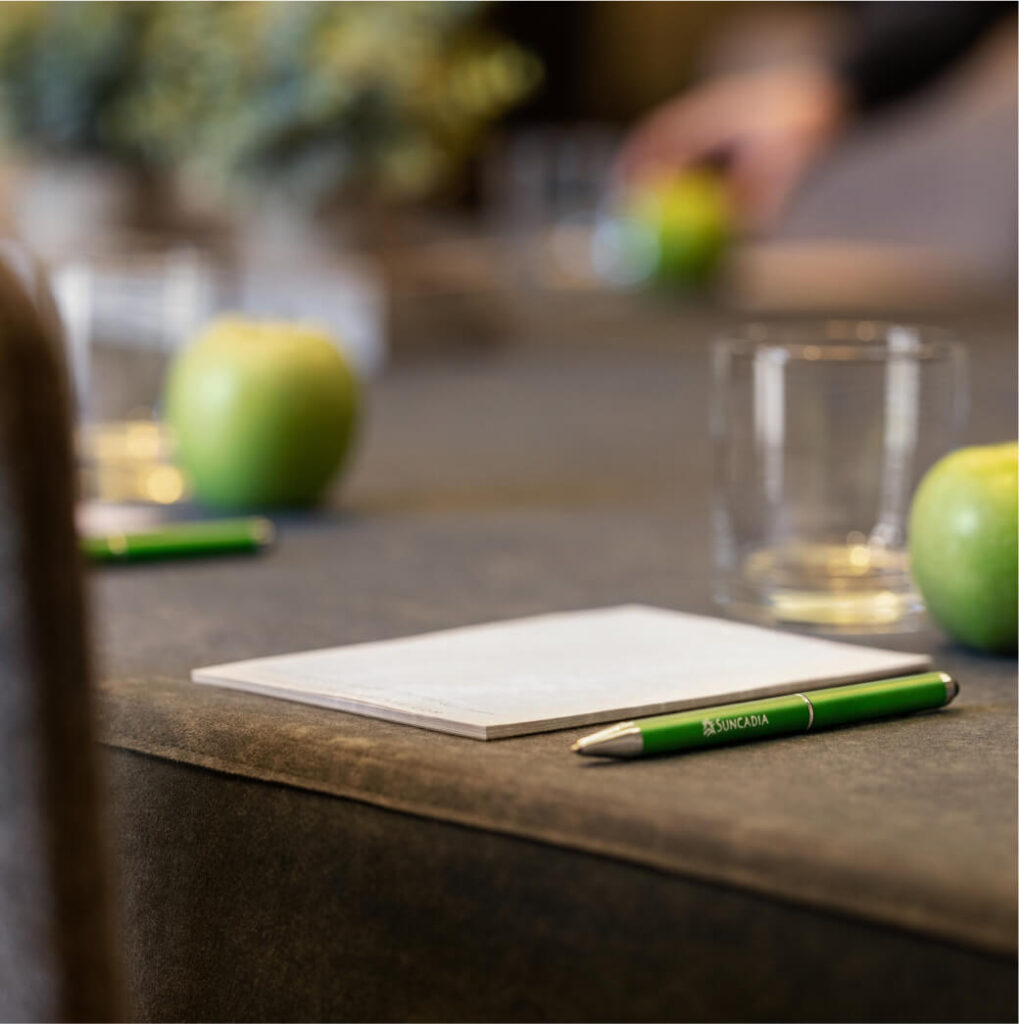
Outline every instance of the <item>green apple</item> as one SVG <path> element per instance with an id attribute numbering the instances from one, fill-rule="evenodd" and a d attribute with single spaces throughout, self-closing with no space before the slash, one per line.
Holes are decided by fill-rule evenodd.
<path id="1" fill-rule="evenodd" d="M 1019 448 L 1015 442 L 961 449 L 940 460 L 924 477 L 913 500 L 910 518 L 910 549 L 912 573 L 933 619 L 952 637 L 969 646 L 991 652 L 1012 652 L 1017 647 L 1017 529 L 1017 488 L 1019 484 Z"/>
<path id="2" fill-rule="evenodd" d="M 713 280 L 732 233 L 733 216 L 726 186 L 721 176 L 708 170 L 691 171 L 635 187 L 624 203 L 624 217 L 628 227 L 630 253 L 635 260 L 643 262 L 643 277 L 661 284 L 686 288 L 702 288 Z"/>
<path id="3" fill-rule="evenodd" d="M 351 451 L 360 405 L 358 381 L 348 362 L 327 334 L 309 326 L 278 322 L 258 322 L 230 316 L 216 321 L 178 354 L 170 369 L 165 399 L 166 418 L 176 441 L 178 461 L 191 477 L 197 500 L 209 506 L 234 509 L 309 505 L 318 500 Z"/>

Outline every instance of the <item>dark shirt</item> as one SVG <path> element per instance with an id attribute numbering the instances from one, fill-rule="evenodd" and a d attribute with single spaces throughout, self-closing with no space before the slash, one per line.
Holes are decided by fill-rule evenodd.
<path id="1" fill-rule="evenodd" d="M 860 111 L 869 111 L 914 92 L 961 59 L 992 26 L 1015 11 L 1016 3 L 982 2 L 930 2 L 896 3 L 852 3 L 853 27 L 849 48 L 838 66 L 843 79 L 848 83 Z"/>

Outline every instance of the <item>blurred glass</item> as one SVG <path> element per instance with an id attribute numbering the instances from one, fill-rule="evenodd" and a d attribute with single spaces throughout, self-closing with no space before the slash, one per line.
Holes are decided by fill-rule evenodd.
<path id="1" fill-rule="evenodd" d="M 207 260 L 195 249 L 127 250 L 113 255 L 66 264 L 55 271 L 51 280 L 73 358 L 79 401 L 78 445 L 84 497 L 106 501 L 136 501 L 172 504 L 186 496 L 186 482 L 173 464 L 171 446 L 158 419 L 166 369 L 173 351 L 208 319 L 214 306 L 214 280 Z"/>
<path id="2" fill-rule="evenodd" d="M 166 365 L 173 350 L 207 320 L 213 308 L 215 289 L 210 265 L 200 252 L 191 248 L 159 250 L 125 250 L 108 256 L 65 264 L 53 273 L 53 288 L 69 337 L 85 351 L 83 422 L 93 424 L 154 419 L 158 410 Z"/>
<path id="3" fill-rule="evenodd" d="M 958 442 L 965 418 L 968 391 L 964 348 L 941 332 L 903 325 L 841 321 L 810 325 L 756 326 L 714 343 L 712 427 L 716 458 L 714 506 L 715 598 L 724 608 L 741 617 L 840 632 L 888 632 L 914 629 L 922 620 L 923 605 L 909 575 L 906 529 L 911 496 L 924 471 Z"/>
<path id="4" fill-rule="evenodd" d="M 493 230 L 507 245 L 512 271 L 519 284 L 538 289 L 591 288 L 602 282 L 592 258 L 592 237 L 603 216 L 606 187 L 619 141 L 618 131 L 602 124 L 579 124 L 562 127 L 530 128 L 508 136 L 488 153 L 485 170 L 486 203 Z"/>

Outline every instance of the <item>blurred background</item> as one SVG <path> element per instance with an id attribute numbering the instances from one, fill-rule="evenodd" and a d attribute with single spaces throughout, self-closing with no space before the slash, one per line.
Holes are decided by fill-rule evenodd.
<path id="1" fill-rule="evenodd" d="M 6 3 L 0 13 L 0 231 L 10 252 L 49 282 L 67 333 L 83 425 L 83 459 L 106 469 L 88 485 L 102 494 L 178 501 L 187 486 L 167 471 L 138 485 L 135 461 L 164 458 L 157 414 L 168 355 L 219 310 L 314 320 L 336 334 L 363 374 L 450 348 L 482 351 L 526 335 L 533 315 L 566 303 L 576 316 L 601 323 L 695 324 L 706 309 L 714 313 L 944 313 L 1012 295 L 1016 268 L 1016 44 L 1012 5 L 781 3 L 140 3 Z M 956 51 L 942 53 L 936 72 L 845 119 L 789 195 L 780 215 L 752 225 L 735 216 L 723 257 L 705 274 L 664 296 L 631 254 L 636 242 L 619 229 L 619 148 L 650 109 L 699 84 L 764 69 L 837 66 L 858 34 L 862 8 L 964 8 L 996 8 Z M 917 13 L 889 63 L 909 72 Z"/>

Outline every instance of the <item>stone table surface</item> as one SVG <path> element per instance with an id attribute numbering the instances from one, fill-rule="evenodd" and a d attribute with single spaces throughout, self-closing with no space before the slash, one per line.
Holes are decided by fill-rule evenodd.
<path id="1" fill-rule="evenodd" d="M 92 573 L 103 739 L 116 747 L 594 853 L 855 916 L 997 954 L 1013 954 L 1016 946 L 1016 661 L 977 655 L 952 646 L 934 630 L 879 639 L 880 646 L 928 652 L 963 684 L 959 701 L 944 713 L 641 763 L 591 764 L 569 753 L 578 730 L 484 743 L 280 701 L 188 684 L 188 672 L 196 666 L 552 611 L 636 602 L 711 614 L 707 354 L 713 319 L 661 310 L 642 317 L 573 305 L 524 324 L 520 341 L 479 351 L 440 352 L 391 367 L 371 390 L 370 417 L 354 472 L 329 506 L 314 513 L 279 517 L 280 544 L 264 556 L 105 568 Z M 969 440 L 990 441 L 1014 435 L 1016 383 L 1014 324 L 1007 318 L 972 330 L 974 410 Z"/>

